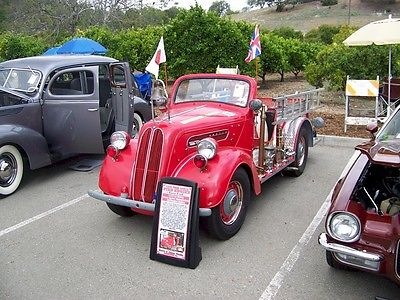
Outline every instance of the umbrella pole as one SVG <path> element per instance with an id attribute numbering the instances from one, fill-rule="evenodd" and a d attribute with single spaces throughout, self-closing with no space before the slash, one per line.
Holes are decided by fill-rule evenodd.
<path id="1" fill-rule="evenodd" d="M 392 48 L 390 44 L 389 53 L 389 68 L 388 85 L 388 104 L 387 113 L 387 117 L 389 117 L 391 113 L 391 72 Z"/>

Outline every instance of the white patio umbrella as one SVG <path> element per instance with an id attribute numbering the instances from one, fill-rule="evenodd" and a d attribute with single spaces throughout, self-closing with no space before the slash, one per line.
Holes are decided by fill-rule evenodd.
<path id="1" fill-rule="evenodd" d="M 390 106 L 390 94 L 391 76 L 392 54 L 392 44 L 400 44 L 400 19 L 396 18 L 391 18 L 390 14 L 388 19 L 372 22 L 362 27 L 347 38 L 343 43 L 348 46 L 362 46 L 374 44 L 377 45 L 390 45 L 389 50 L 388 90 L 388 106 L 387 115 L 389 116 L 391 111 Z"/>

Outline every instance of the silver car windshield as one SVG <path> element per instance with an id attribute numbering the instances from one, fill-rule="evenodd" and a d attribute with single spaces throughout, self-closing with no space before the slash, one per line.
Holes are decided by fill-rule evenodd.
<path id="1" fill-rule="evenodd" d="M 31 92 L 36 90 L 40 81 L 41 77 L 41 73 L 38 71 L 30 69 L 16 68 L 0 68 L 0 86 L 2 86 L 13 90 L 25 92 Z"/>
<path id="2" fill-rule="evenodd" d="M 391 118 L 389 122 L 383 129 L 380 133 L 378 137 L 377 137 L 379 141 L 391 140 L 395 139 L 400 140 L 400 109 L 397 109 L 394 116 Z"/>
<path id="3" fill-rule="evenodd" d="M 200 78 L 195 79 L 183 80 L 178 87 L 174 101 L 176 103 L 180 103 L 198 101 L 208 101 L 232 104 L 242 107 L 246 107 L 248 99 L 250 86 L 248 82 L 242 80 L 238 80 L 222 78 Z"/>

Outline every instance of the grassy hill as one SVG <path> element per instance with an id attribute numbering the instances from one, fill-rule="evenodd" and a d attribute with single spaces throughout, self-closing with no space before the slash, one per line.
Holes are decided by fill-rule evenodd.
<path id="1" fill-rule="evenodd" d="M 287 26 L 306 32 L 323 24 L 338 25 L 347 24 L 349 17 L 349 8 L 348 6 L 349 0 L 339 0 L 337 5 L 328 7 L 321 5 L 319 1 L 296 5 L 295 7 L 287 6 L 284 12 L 279 13 L 275 11 L 275 7 L 260 9 L 232 15 L 233 20 L 245 20 L 252 23 L 258 23 L 262 28 L 271 30 L 278 27 Z M 387 18 L 390 13 L 395 18 L 400 18 L 400 0 L 393 4 L 381 4 L 360 2 L 362 0 L 351 0 L 350 15 L 350 25 L 357 26 L 362 26 L 373 21 Z"/>

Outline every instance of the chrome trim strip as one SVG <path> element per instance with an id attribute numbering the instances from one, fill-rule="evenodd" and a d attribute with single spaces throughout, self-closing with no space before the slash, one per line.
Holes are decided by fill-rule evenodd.
<path id="1" fill-rule="evenodd" d="M 334 243 L 328 243 L 327 240 L 327 234 L 325 233 L 321 233 L 318 240 L 319 244 L 325 248 L 326 250 L 339 253 L 353 256 L 357 258 L 373 261 L 375 262 L 379 262 L 383 260 L 383 258 L 381 255 L 368 252 L 366 252 L 354 249 L 350 247 Z"/>
<path id="2" fill-rule="evenodd" d="M 400 267 L 400 262 L 399 264 L 400 256 L 400 239 L 397 244 L 397 249 L 395 261 L 395 274 L 396 274 L 399 279 L 400 277 L 400 271 L 399 273 Z"/>
<path id="3" fill-rule="evenodd" d="M 103 201 L 109 203 L 121 206 L 129 207 L 139 209 L 145 210 L 150 212 L 154 212 L 155 210 L 155 203 L 150 203 L 139 201 L 134 200 L 121 197 L 107 195 L 101 192 L 93 190 L 89 190 L 88 195 L 97 200 Z M 211 209 L 209 208 L 199 208 L 199 216 L 204 217 L 210 216 L 211 214 Z"/>
<path id="4" fill-rule="evenodd" d="M 146 157 L 146 161 L 144 166 L 144 170 L 142 184 L 140 195 L 141 195 L 141 199 L 144 203 L 145 202 L 144 191 L 145 193 L 146 179 L 147 179 L 148 167 L 150 159 L 150 155 L 151 151 L 148 150 L 152 150 L 152 146 L 155 134 L 156 129 L 153 127 L 150 134 L 148 146 L 146 150 L 147 150 Z"/>
<path id="5" fill-rule="evenodd" d="M 158 171 L 157 182 L 158 183 L 161 177 L 161 173 L 160 171 L 163 161 L 162 162 L 163 155 L 162 155 L 165 142 L 164 136 L 164 132 L 159 128 L 155 128 L 153 127 L 152 129 L 150 141 L 149 146 L 147 150 L 146 161 L 144 172 L 144 176 L 142 184 L 142 190 L 141 192 L 142 200 L 145 201 L 144 196 L 145 191 L 146 187 L 148 170 L 149 166 L 151 153 L 149 152 L 149 148 L 152 152 L 153 151 L 153 147 L 152 147 L 154 139 L 155 136 L 157 131 L 160 131 L 162 138 L 162 145 L 160 155 L 161 155 L 158 167 Z M 157 183 L 155 187 L 157 190 Z M 156 190 L 152 191 L 156 193 Z"/>

